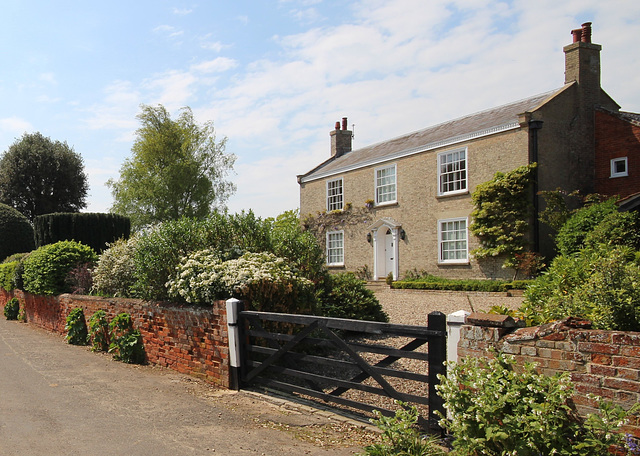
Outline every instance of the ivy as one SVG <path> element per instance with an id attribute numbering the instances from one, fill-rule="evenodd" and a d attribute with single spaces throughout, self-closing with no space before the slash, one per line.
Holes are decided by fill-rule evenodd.
<path id="1" fill-rule="evenodd" d="M 475 208 L 471 214 L 473 221 L 469 228 L 472 233 L 479 238 L 481 246 L 470 252 L 478 259 L 501 256 L 505 258 L 503 267 L 517 267 L 516 255 L 526 251 L 528 242 L 526 236 L 529 231 L 530 219 L 532 214 L 531 195 L 531 186 L 537 164 L 525 165 L 506 173 L 497 172 L 492 180 L 478 185 L 471 197 Z"/>

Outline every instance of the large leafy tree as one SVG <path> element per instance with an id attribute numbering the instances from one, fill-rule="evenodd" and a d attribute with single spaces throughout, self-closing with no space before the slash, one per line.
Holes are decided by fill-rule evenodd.
<path id="1" fill-rule="evenodd" d="M 87 176 L 84 172 L 83 158 L 64 142 L 54 141 L 37 132 L 25 135 L 9 147 L 0 160 L 0 202 L 15 208 L 27 217 L 32 220 L 38 215 L 56 212 L 76 212 L 85 207 L 88 188 Z"/>
<path id="2" fill-rule="evenodd" d="M 232 154 L 225 154 L 226 137 L 217 142 L 212 122 L 197 125 L 190 108 L 182 109 L 177 119 L 172 120 L 169 113 L 162 105 L 154 106 L 143 105 L 141 113 L 137 116 L 141 123 L 132 150 L 132 156 L 123 163 L 118 181 L 110 180 L 106 183 L 111 189 L 114 199 L 111 211 L 131 218 L 132 226 L 134 230 L 153 223 L 187 217 L 204 218 L 215 209 L 224 208 L 225 202 L 235 189 L 235 185 L 225 179 L 233 167 L 236 157 Z"/>

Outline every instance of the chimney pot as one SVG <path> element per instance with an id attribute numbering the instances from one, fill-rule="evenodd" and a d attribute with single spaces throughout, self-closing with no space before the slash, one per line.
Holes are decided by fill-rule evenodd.
<path id="1" fill-rule="evenodd" d="M 583 24 L 582 23 L 582 28 L 581 41 L 587 43 L 591 43 L 591 31 L 592 33 L 591 26 L 592 22 L 587 22 Z"/>
<path id="2" fill-rule="evenodd" d="M 340 130 L 340 122 L 338 121 L 336 121 L 335 126 L 335 130 Z"/>
<path id="3" fill-rule="evenodd" d="M 343 117 L 342 120 L 342 130 L 346 130 L 348 129 L 347 124 L 347 117 Z"/>
<path id="4" fill-rule="evenodd" d="M 576 30 L 572 30 L 571 32 L 573 36 L 573 43 L 580 42 L 582 38 L 582 29 L 574 29 Z"/>

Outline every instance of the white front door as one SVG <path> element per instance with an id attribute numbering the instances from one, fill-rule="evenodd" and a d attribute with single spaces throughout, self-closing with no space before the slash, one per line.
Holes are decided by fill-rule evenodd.
<path id="1" fill-rule="evenodd" d="M 389 273 L 394 271 L 394 260 L 395 254 L 394 241 L 394 237 L 391 230 L 387 229 L 387 232 L 385 236 L 385 266 L 384 277 L 386 277 Z"/>

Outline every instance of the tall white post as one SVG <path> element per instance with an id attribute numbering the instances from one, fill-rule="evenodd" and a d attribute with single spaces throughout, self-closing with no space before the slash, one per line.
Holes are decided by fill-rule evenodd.
<path id="1" fill-rule="evenodd" d="M 231 298 L 226 301 L 227 319 L 228 332 L 229 350 L 230 376 L 230 388 L 236 390 L 240 390 L 240 368 L 241 364 L 240 345 L 240 337 L 238 323 L 238 314 L 242 301 L 235 298 Z"/>
<path id="2" fill-rule="evenodd" d="M 460 340 L 461 328 L 466 323 L 466 317 L 471 313 L 463 310 L 459 310 L 447 316 L 447 330 L 448 334 L 447 343 L 447 362 L 451 361 L 458 362 L 458 344 Z"/>

